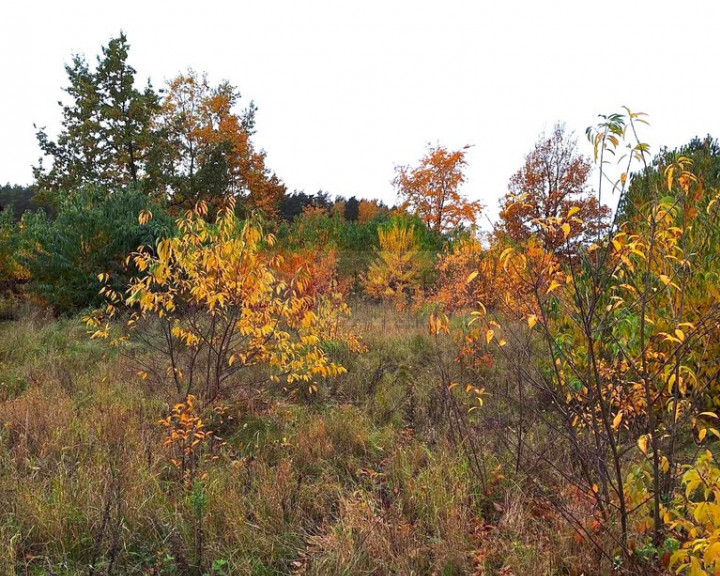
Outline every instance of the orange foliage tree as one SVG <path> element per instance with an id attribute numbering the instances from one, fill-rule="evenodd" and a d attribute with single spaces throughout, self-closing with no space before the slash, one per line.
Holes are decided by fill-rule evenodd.
<path id="1" fill-rule="evenodd" d="M 374 219 L 381 212 L 381 208 L 376 201 L 370 200 L 361 200 L 358 205 L 358 211 L 357 222 L 361 224 L 366 223 Z"/>
<path id="2" fill-rule="evenodd" d="M 191 70 L 169 81 L 158 120 L 159 127 L 166 137 L 166 151 L 158 168 L 170 195 L 172 203 L 187 208 L 192 207 L 197 201 L 205 200 L 221 206 L 228 197 L 241 197 L 246 208 L 255 209 L 274 214 L 279 201 L 285 193 L 285 188 L 276 175 L 270 172 L 265 165 L 265 153 L 254 148 L 251 139 L 254 129 L 255 108 L 252 102 L 240 115 L 233 111 L 240 97 L 235 88 L 226 82 L 214 87 L 210 85 L 205 75 L 199 76 Z"/>
<path id="3" fill-rule="evenodd" d="M 403 166 L 396 167 L 396 175 L 392 182 L 402 200 L 402 209 L 413 212 L 418 215 L 429 228 L 438 233 L 450 231 L 463 222 L 474 223 L 479 215 L 482 207 L 479 202 L 471 202 L 461 195 L 459 189 L 466 179 L 462 171 L 466 165 L 465 154 L 468 146 L 456 151 L 451 151 L 440 145 L 429 148 L 417 167 Z"/>
<path id="4" fill-rule="evenodd" d="M 588 180 L 591 169 L 590 161 L 578 153 L 576 142 L 572 134 L 567 134 L 563 124 L 557 124 L 550 136 L 541 135 L 531 152 L 526 156 L 524 166 L 511 177 L 508 192 L 501 202 L 500 223 L 497 232 L 517 242 L 523 242 L 536 235 L 548 250 L 553 251 L 568 243 L 574 244 L 585 239 L 595 238 L 599 230 L 606 229 L 609 209 L 599 203 L 595 197 L 588 194 Z M 559 225 L 561 218 L 572 211 L 576 218 L 566 219 Z"/>
<path id="5" fill-rule="evenodd" d="M 523 298 L 523 287 L 516 284 L 504 271 L 500 259 L 505 245 L 494 240 L 489 246 L 484 246 L 478 238 L 470 236 L 459 239 L 448 246 L 440 255 L 435 265 L 436 276 L 434 292 L 429 297 L 430 302 L 446 312 L 456 312 L 476 307 L 479 301 L 488 308 L 495 307 L 498 303 L 498 299 L 502 294 L 511 293 L 517 298 Z M 532 252 L 532 247 L 527 251 Z"/>

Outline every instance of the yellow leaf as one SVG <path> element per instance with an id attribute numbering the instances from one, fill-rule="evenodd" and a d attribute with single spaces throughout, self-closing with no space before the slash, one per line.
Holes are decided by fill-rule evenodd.
<path id="1" fill-rule="evenodd" d="M 532 314 L 528 316 L 527 320 L 529 328 L 531 329 L 536 325 L 537 321 L 538 320 L 536 315 Z"/>
<path id="2" fill-rule="evenodd" d="M 668 457 L 662 456 L 660 459 L 660 467 L 663 473 L 667 473 L 669 470 L 669 462 L 667 458 Z"/>
<path id="3" fill-rule="evenodd" d="M 715 567 L 720 559 L 720 542 L 714 542 L 706 548 L 704 553 L 703 560 L 706 567 Z"/>
<path id="4" fill-rule="evenodd" d="M 494 331 L 492 329 L 488 329 L 485 334 L 486 344 L 489 344 L 492 340 L 494 335 Z"/>
<path id="5" fill-rule="evenodd" d="M 153 216 L 151 211 L 146 210 L 142 210 L 139 215 L 138 218 L 139 224 L 143 225 L 147 223 L 148 221 L 152 219 Z"/>
<path id="6" fill-rule="evenodd" d="M 692 576 L 708 576 L 708 573 L 701 567 L 700 562 L 695 556 L 691 556 L 690 559 L 691 563 L 689 575 Z"/>
<path id="7" fill-rule="evenodd" d="M 643 435 L 638 438 L 637 443 L 640 450 L 643 454 L 647 456 L 647 446 L 648 440 L 647 435 Z"/>
<path id="8" fill-rule="evenodd" d="M 561 226 L 565 239 L 567 239 L 570 233 L 570 224 L 568 223 L 566 223 Z"/>
<path id="9" fill-rule="evenodd" d="M 550 293 L 559 287 L 560 285 L 557 281 L 553 280 L 554 281 L 551 281 L 550 285 L 546 293 Z"/>
<path id="10" fill-rule="evenodd" d="M 568 219 L 572 217 L 575 214 L 580 211 L 580 208 L 577 206 L 573 206 L 568 210 L 567 217 Z"/>
<path id="11" fill-rule="evenodd" d="M 671 189 L 672 185 L 674 167 L 672 165 L 667 168 L 666 172 L 667 180 L 667 185 L 668 189 Z"/>
<path id="12" fill-rule="evenodd" d="M 675 329 L 675 334 L 682 343 L 685 339 L 685 336 L 683 331 L 679 329 Z"/>
<path id="13" fill-rule="evenodd" d="M 613 430 L 617 430 L 622 420 L 623 416 L 623 412 L 622 410 L 617 413 L 617 414 L 614 419 L 612 425 Z"/>
<path id="14" fill-rule="evenodd" d="M 474 271 L 467 277 L 466 282 L 466 284 L 469 284 L 477 276 L 479 272 L 478 271 Z"/>
<path id="15" fill-rule="evenodd" d="M 698 434 L 698 439 L 699 441 L 703 441 L 706 436 L 707 433 L 707 429 L 704 428 L 700 430 Z"/>

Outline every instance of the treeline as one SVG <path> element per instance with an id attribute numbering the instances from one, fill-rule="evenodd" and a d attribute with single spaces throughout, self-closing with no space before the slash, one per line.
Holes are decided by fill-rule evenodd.
<path id="1" fill-rule="evenodd" d="M 31 186 L 12 185 L 8 183 L 0 188 L 0 211 L 7 211 L 12 213 L 16 222 L 27 211 L 36 210 L 40 208 L 33 200 L 36 195 L 36 189 Z"/>

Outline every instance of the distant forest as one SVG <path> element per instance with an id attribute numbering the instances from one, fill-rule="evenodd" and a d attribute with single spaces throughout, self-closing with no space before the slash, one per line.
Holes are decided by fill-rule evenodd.
<path id="1" fill-rule="evenodd" d="M 36 189 L 32 186 L 12 185 L 8 183 L 0 188 L 0 210 L 12 210 L 15 221 L 19 221 L 20 217 L 25 211 L 38 209 L 39 205 L 32 200 L 36 193 Z"/>

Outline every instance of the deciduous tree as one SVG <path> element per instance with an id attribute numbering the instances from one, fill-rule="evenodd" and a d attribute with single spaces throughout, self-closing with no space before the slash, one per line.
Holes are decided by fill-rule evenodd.
<path id="1" fill-rule="evenodd" d="M 50 221 L 43 212 L 27 213 L 17 228 L 19 236 L 15 243 L 25 248 L 17 252 L 16 259 L 29 272 L 31 292 L 52 306 L 56 312 L 70 313 L 86 306 L 100 302 L 97 274 L 113 272 L 113 287 L 120 289 L 134 273 L 124 265 L 125 256 L 140 244 L 152 245 L 159 237 L 171 235 L 172 222 L 157 204 L 153 203 L 143 191 L 129 187 L 110 191 L 87 185 L 60 200 L 56 217 Z M 153 210 L 156 216 L 149 225 L 141 226 L 136 219 L 140 210 Z"/>
<path id="2" fill-rule="evenodd" d="M 129 330 L 146 336 L 153 323 L 161 330 L 157 341 L 147 343 L 164 354 L 166 365 L 148 366 L 140 375 L 160 381 L 171 380 L 180 398 L 196 392 L 208 401 L 219 396 L 236 370 L 256 365 L 270 367 L 274 377 L 289 384 L 303 382 L 314 391 L 316 379 L 337 375 L 345 370 L 325 356 L 320 341 L 327 327 L 325 320 L 333 311 L 332 302 L 322 302 L 309 292 L 310 280 L 306 273 L 283 281 L 282 256 L 269 250 L 275 242 L 274 236 L 265 233 L 256 220 L 238 221 L 231 203 L 219 211 L 215 224 L 207 221 L 207 205 L 201 203 L 177 222 L 180 235 L 161 240 L 154 246 L 142 247 L 128 258 L 140 272 L 125 293 L 107 288 L 102 289 L 109 301 L 101 317 L 94 315 L 85 318 L 95 337 L 109 337 L 109 318 L 123 305 L 136 310 L 127 324 Z M 147 223 L 152 215 L 144 211 L 140 216 L 140 223 Z M 337 325 L 338 317 L 332 314 L 332 324 Z M 141 324 L 146 332 L 135 330 Z"/>
<path id="3" fill-rule="evenodd" d="M 511 243 L 500 255 L 500 264 L 511 282 L 498 298 L 499 309 L 490 317 L 482 305 L 476 312 L 477 340 L 494 347 L 517 370 L 517 425 L 508 428 L 517 452 L 517 467 L 522 467 L 522 453 L 534 484 L 583 538 L 593 543 L 608 563 L 619 561 L 632 568 L 641 544 L 657 552 L 671 535 L 676 552 L 667 554 L 677 573 L 713 574 L 720 559 L 720 509 L 713 504 L 720 471 L 709 449 L 692 465 L 697 445 L 720 435 L 716 427 L 718 399 L 718 263 L 713 254 L 718 240 L 718 193 L 702 188 L 686 157 L 666 167 L 659 188 L 652 191 L 641 218 L 634 219 L 568 258 L 541 243 L 541 231 L 555 229 L 565 236 L 571 210 L 539 217 L 537 233 L 521 246 Z M 630 151 L 623 163 L 639 161 L 646 167 L 647 145 L 637 140 L 636 127 L 642 115 L 630 112 L 608 116 L 588 133 L 599 157 L 621 157 L 620 150 Z M 565 445 L 571 466 L 544 457 L 545 447 L 526 442 L 527 411 L 535 405 L 535 420 L 546 427 L 552 447 Z M 566 496 L 547 488 L 549 475 L 574 487 Z M 614 187 L 625 194 L 627 179 L 621 175 Z M 524 350 L 529 362 L 517 362 L 517 350 Z M 676 486 L 684 470 L 684 492 Z M 579 515 L 578 501 L 587 503 Z M 543 343 L 534 354 L 533 342 Z M 635 140 L 622 140 L 631 133 Z"/>
<path id="4" fill-rule="evenodd" d="M 418 239 L 414 225 L 404 219 L 396 218 L 389 227 L 378 229 L 379 242 L 380 246 L 375 260 L 370 264 L 367 274 L 365 289 L 366 293 L 378 299 L 392 301 L 399 310 L 405 307 L 410 299 L 415 296 L 420 287 L 421 275 L 424 268 L 428 266 L 427 260 L 421 252 Z"/>
<path id="5" fill-rule="evenodd" d="M 468 201 L 460 192 L 460 187 L 465 181 L 463 170 L 466 165 L 465 154 L 468 146 L 456 151 L 452 151 L 440 145 L 429 148 L 417 167 L 405 166 L 396 166 L 396 176 L 392 181 L 402 201 L 402 208 L 417 214 L 428 227 L 438 233 L 443 233 L 451 230 L 465 222 L 474 223 L 481 212 L 481 203 Z"/>
<path id="6" fill-rule="evenodd" d="M 254 130 L 256 109 L 253 103 L 239 113 L 235 111 L 241 95 L 228 81 L 212 87 L 206 77 L 191 70 L 170 80 L 157 120 L 158 126 L 167 139 L 166 153 L 160 160 L 162 164 L 159 170 L 172 204 L 189 208 L 202 199 L 218 205 L 224 205 L 229 197 L 240 198 L 246 209 L 258 209 L 270 214 L 276 213 L 286 189 L 276 175 L 270 172 L 265 165 L 265 153 L 256 149 L 251 140 Z"/>
<path id="7" fill-rule="evenodd" d="M 547 249 L 556 250 L 568 243 L 576 243 L 580 240 L 594 238 L 598 230 L 606 228 L 609 209 L 599 204 L 597 199 L 589 194 L 588 181 L 592 163 L 578 152 L 576 141 L 572 134 L 567 134 L 564 125 L 557 124 L 550 135 L 542 134 L 531 152 L 525 157 L 525 165 L 510 178 L 509 191 L 501 202 L 500 224 L 497 231 L 517 242 L 523 242 L 536 235 Z M 575 217 L 561 221 L 571 210 Z"/>

